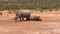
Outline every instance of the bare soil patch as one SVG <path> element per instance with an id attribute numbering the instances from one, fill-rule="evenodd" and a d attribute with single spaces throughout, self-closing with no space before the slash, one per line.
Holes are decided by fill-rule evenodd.
<path id="1" fill-rule="evenodd" d="M 15 14 L 11 14 L 7 13 L 9 11 L 5 10 L 7 11 L 2 11 L 3 13 L 2 17 L 0 14 L 0 34 L 60 34 L 60 11 L 56 11 L 48 12 L 50 11 L 46 12 L 34 11 L 33 10 L 32 15 L 36 15 L 41 17 L 42 21 L 28 21 L 18 22 L 14 22 L 14 20 L 12 20 L 15 16 Z"/>

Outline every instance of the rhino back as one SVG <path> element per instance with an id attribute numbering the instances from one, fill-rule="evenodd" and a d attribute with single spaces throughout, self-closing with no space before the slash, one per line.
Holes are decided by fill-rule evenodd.
<path id="1" fill-rule="evenodd" d="M 23 14 L 27 14 L 31 13 L 31 10 L 18 10 L 18 14 L 21 14 L 19 13 Z"/>
<path id="2" fill-rule="evenodd" d="M 18 15 L 20 15 L 26 17 L 30 16 L 31 12 L 30 10 L 18 10 Z"/>

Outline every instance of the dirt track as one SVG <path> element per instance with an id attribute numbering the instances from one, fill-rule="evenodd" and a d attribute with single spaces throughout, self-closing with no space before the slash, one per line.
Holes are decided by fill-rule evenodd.
<path id="1" fill-rule="evenodd" d="M 32 12 L 32 15 L 37 15 L 41 16 L 42 21 L 28 21 L 18 22 L 14 22 L 14 20 L 12 20 L 14 16 L 14 14 L 8 14 L 7 11 L 4 11 L 2 16 L 0 16 L 0 34 L 60 34 L 60 12 L 59 11 L 53 12 L 55 11 L 51 12 L 38 12 L 40 11 L 36 12 Z"/>

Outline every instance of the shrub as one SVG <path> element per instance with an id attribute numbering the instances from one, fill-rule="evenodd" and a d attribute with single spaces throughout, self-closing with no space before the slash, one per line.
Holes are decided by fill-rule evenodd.
<path id="1" fill-rule="evenodd" d="M 42 12 L 45 10 L 41 9 L 39 10 Z"/>
<path id="2" fill-rule="evenodd" d="M 16 14 L 17 10 L 12 10 L 13 13 Z"/>
<path id="3" fill-rule="evenodd" d="M 0 12 L 0 16 L 1 15 L 4 13 Z"/>
<path id="4" fill-rule="evenodd" d="M 12 14 L 12 12 L 10 11 L 7 13 Z"/>

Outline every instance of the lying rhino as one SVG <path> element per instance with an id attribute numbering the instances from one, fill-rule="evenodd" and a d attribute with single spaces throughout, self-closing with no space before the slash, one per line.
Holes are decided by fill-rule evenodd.
<path id="1" fill-rule="evenodd" d="M 19 17 L 21 21 L 23 21 L 25 17 L 27 21 L 28 20 L 29 20 L 31 14 L 31 10 L 18 10 L 16 14 L 15 21 L 19 20 L 18 19 Z"/>
<path id="2" fill-rule="evenodd" d="M 40 21 L 40 19 L 41 21 L 40 16 L 30 16 L 30 17 L 29 21 L 30 20 Z"/>

